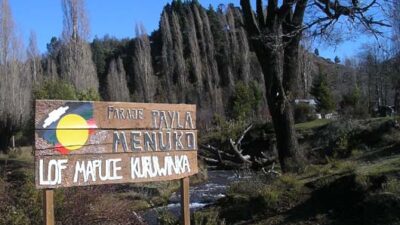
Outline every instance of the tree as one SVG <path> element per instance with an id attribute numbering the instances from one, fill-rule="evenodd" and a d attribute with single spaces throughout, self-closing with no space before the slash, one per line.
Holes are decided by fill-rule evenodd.
<path id="1" fill-rule="evenodd" d="M 339 57 L 337 56 L 335 56 L 334 60 L 335 64 L 339 64 L 341 61 Z"/>
<path id="2" fill-rule="evenodd" d="M 392 89 L 391 86 L 396 83 L 396 79 L 392 79 L 396 76 L 392 76 L 392 72 L 396 70 L 396 66 L 390 67 L 391 57 L 388 53 L 389 48 L 382 45 L 369 44 L 363 47 L 364 51 L 360 55 L 359 59 L 360 63 L 360 71 L 365 77 L 364 85 L 367 90 L 364 91 L 367 95 L 368 102 L 367 103 L 370 113 L 373 113 L 383 106 L 390 104 L 389 102 L 393 95 L 389 95 Z"/>
<path id="3" fill-rule="evenodd" d="M 0 3 L 0 150 L 7 152 L 11 136 L 21 128 L 29 120 L 31 111 L 31 98 L 32 82 L 26 66 L 23 62 L 21 42 L 20 42 L 15 33 L 12 15 L 8 0 L 1 0 Z"/>
<path id="4" fill-rule="evenodd" d="M 314 77 L 313 85 L 312 85 L 310 93 L 315 97 L 317 104 L 317 112 L 323 113 L 327 113 L 332 112 L 335 108 L 335 103 L 333 99 L 332 94 L 327 81 L 326 76 L 327 75 L 320 74 L 320 75 L 315 78 Z"/>
<path id="5" fill-rule="evenodd" d="M 302 31 L 308 28 L 315 28 L 313 33 L 319 35 L 326 34 L 334 24 L 339 21 L 344 22 L 346 17 L 353 21 L 353 24 L 363 24 L 368 31 L 377 32 L 375 25 L 386 25 L 381 21 L 375 20 L 373 16 L 367 14 L 368 10 L 378 4 L 376 0 L 372 0 L 370 4 L 365 4 L 358 1 L 352 1 L 351 5 L 338 0 L 334 2 L 327 0 L 316 0 L 310 5 L 307 0 L 284 0 L 280 2 L 277 0 L 268 0 L 266 11 L 264 9 L 262 0 L 256 0 L 256 15 L 253 11 L 249 0 L 240 0 L 245 22 L 245 26 L 254 50 L 261 65 L 264 74 L 266 87 L 266 96 L 276 135 L 279 160 L 283 171 L 296 171 L 304 166 L 304 158 L 298 146 L 296 135 L 292 110 L 293 92 L 296 88 L 296 77 L 298 74 L 298 59 L 299 45 L 302 35 Z M 308 9 L 313 10 L 313 15 L 309 17 L 309 21 L 304 22 L 305 14 Z"/>
<path id="6" fill-rule="evenodd" d="M 358 85 L 356 85 L 353 89 L 343 95 L 340 104 L 340 113 L 348 117 L 359 118 L 364 118 L 368 116 L 368 112 L 367 105 L 365 99 L 366 98 L 362 98 L 362 94 L 360 89 Z"/>
<path id="7" fill-rule="evenodd" d="M 301 47 L 299 53 L 299 74 L 298 78 L 299 88 L 297 92 L 299 98 L 303 98 L 305 99 L 309 98 L 309 91 L 312 84 L 312 75 L 314 60 L 312 59 L 316 56 L 314 56 L 309 52 L 311 52 L 312 42 L 312 38 L 303 38 L 301 42 Z"/>
<path id="8" fill-rule="evenodd" d="M 60 53 L 60 74 L 61 78 L 66 80 L 74 85 L 78 91 L 82 91 L 91 89 L 98 92 L 98 79 L 95 67 L 92 59 L 92 55 L 90 47 L 86 41 L 89 35 L 89 23 L 86 15 L 85 6 L 85 0 L 62 0 L 63 18 L 63 22 L 62 45 Z"/>
<path id="9" fill-rule="evenodd" d="M 393 35 L 393 42 L 395 49 L 397 55 L 400 55 L 400 0 L 393 0 L 392 11 L 392 18 L 391 22 Z"/>
<path id="10" fill-rule="evenodd" d="M 235 92 L 233 96 L 233 105 L 232 110 L 233 118 L 239 121 L 243 121 L 248 122 L 253 118 L 253 116 L 257 110 L 262 98 L 260 88 L 254 83 L 246 84 L 240 80 L 235 86 Z"/>
<path id="11" fill-rule="evenodd" d="M 155 82 L 155 78 L 153 70 L 151 54 L 150 41 L 147 35 L 143 25 L 136 25 L 136 39 L 134 43 L 135 49 L 133 56 L 134 85 L 135 95 L 138 99 L 136 101 L 153 102 L 153 98 L 155 94 L 154 90 Z"/>
<path id="12" fill-rule="evenodd" d="M 29 38 L 29 43 L 27 51 L 28 61 L 29 71 L 32 76 L 32 80 L 34 84 L 40 83 L 42 79 L 42 74 L 41 59 L 37 45 L 37 42 L 36 33 L 32 31 Z"/>
<path id="13" fill-rule="evenodd" d="M 318 48 L 315 48 L 314 53 L 316 56 L 319 56 L 319 52 Z"/>
<path id="14" fill-rule="evenodd" d="M 393 38 L 393 43 L 395 51 L 396 56 L 394 64 L 396 65 L 393 67 L 396 74 L 395 78 L 395 82 L 396 84 L 394 90 L 395 88 L 395 92 L 394 101 L 395 110 L 399 115 L 400 111 L 400 70 L 398 65 L 400 64 L 400 0 L 394 0 L 393 2 L 393 6 L 392 10 L 393 14 L 392 16 Z"/>
<path id="15" fill-rule="evenodd" d="M 107 76 L 107 91 L 108 99 L 112 101 L 130 102 L 130 97 L 129 90 L 127 86 L 126 75 L 121 57 L 117 59 L 113 59 L 110 64 L 109 66 L 109 70 Z"/>

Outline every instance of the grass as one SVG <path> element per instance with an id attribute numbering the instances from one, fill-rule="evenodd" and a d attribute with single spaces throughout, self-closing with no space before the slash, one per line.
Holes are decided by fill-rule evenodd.
<path id="1" fill-rule="evenodd" d="M 278 178 L 270 180 L 257 176 L 253 179 L 235 183 L 229 188 L 226 199 L 221 199 L 219 203 L 206 212 L 213 211 L 228 224 L 280 224 L 304 225 L 325 224 L 399 224 L 400 218 L 400 131 L 391 125 L 391 118 L 377 118 L 366 120 L 340 121 L 333 123 L 328 120 L 317 120 L 305 123 L 296 124 L 296 128 L 304 133 L 302 141 L 312 147 L 313 164 L 308 165 L 302 174 L 286 174 Z M 342 149 L 349 152 L 349 154 L 336 155 L 327 153 L 338 151 Z M 332 142 L 316 142 L 319 138 L 325 140 L 330 134 Z M 344 136 L 346 143 L 337 143 Z M 350 122 L 350 126 L 344 126 Z M 320 133 L 324 132 L 325 136 Z"/>
<path id="2" fill-rule="evenodd" d="M 137 219 L 135 212 L 145 210 L 152 207 L 166 205 L 172 193 L 180 187 L 179 181 L 167 181 L 161 182 L 115 185 L 106 185 L 82 187 L 63 188 L 55 190 L 55 212 L 57 220 L 56 223 L 65 224 L 82 224 L 83 220 L 87 224 L 101 224 L 101 218 L 107 218 L 107 224 L 142 224 Z M 34 160 L 31 147 L 23 147 L 11 152 L 8 155 L 0 154 L 0 224 L 16 224 L 20 225 L 29 224 L 42 224 L 42 196 L 41 191 L 36 189 L 34 178 Z M 194 182 L 200 182 L 201 176 L 194 180 Z M 202 176 L 206 176 L 206 172 L 203 171 Z"/>
<path id="3" fill-rule="evenodd" d="M 366 163 L 357 168 L 357 173 L 367 175 L 389 174 L 397 173 L 400 172 L 400 155 L 396 155 L 389 158 L 386 158 L 381 160 L 377 160 L 373 162 Z"/>
<path id="4" fill-rule="evenodd" d="M 325 125 L 331 122 L 331 120 L 325 119 L 317 119 L 312 121 L 303 123 L 299 123 L 295 125 L 295 128 L 300 130 L 311 129 L 317 128 Z"/>
<path id="5" fill-rule="evenodd" d="M 400 195 L 400 182 L 399 180 L 395 178 L 391 178 L 384 184 L 383 189 L 384 192 L 387 192 L 395 194 Z"/>

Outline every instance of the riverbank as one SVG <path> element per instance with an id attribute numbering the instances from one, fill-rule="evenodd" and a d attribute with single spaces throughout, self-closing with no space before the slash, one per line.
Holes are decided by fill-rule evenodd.
<path id="1" fill-rule="evenodd" d="M 305 148 L 310 163 L 305 170 L 298 174 L 287 174 L 277 177 L 272 177 L 263 173 L 254 174 L 252 179 L 233 183 L 227 191 L 226 197 L 220 199 L 217 203 L 194 214 L 192 224 L 200 225 L 223 224 L 291 225 L 348 224 L 363 224 L 372 225 L 385 224 L 389 225 L 400 224 L 400 131 L 390 119 L 378 119 L 343 122 L 339 121 L 311 126 L 304 124 L 298 130 L 303 148 Z"/>
<path id="2" fill-rule="evenodd" d="M 298 125 L 299 140 L 309 160 L 309 165 L 300 174 L 286 174 L 277 177 L 258 172 L 209 171 L 207 183 L 207 173 L 203 168 L 198 176 L 191 177 L 191 193 L 192 225 L 244 224 L 290 224 L 294 225 L 341 224 L 391 224 L 400 224 L 400 131 L 389 118 L 356 121 L 340 121 Z M 175 217 L 179 215 L 179 196 L 175 193 L 179 188 L 179 181 L 140 184 L 109 185 L 60 189 L 55 190 L 55 213 L 57 222 L 63 224 L 146 224 L 145 218 L 149 224 L 179 224 Z M 34 162 L 30 147 L 25 147 L 6 155 L 0 155 L 0 224 L 42 224 L 42 195 L 34 186 Z M 138 212 L 151 212 L 148 215 Z"/>
<path id="3" fill-rule="evenodd" d="M 55 189 L 54 205 L 55 209 L 55 219 L 57 223 L 66 224 L 146 224 L 137 212 L 152 208 L 156 208 L 169 205 L 170 196 L 180 188 L 179 180 L 174 181 L 146 183 L 115 185 L 108 185 L 66 188 Z M 0 224 L 14 225 L 35 224 L 39 225 L 43 224 L 42 207 L 42 195 L 41 191 L 35 188 L 34 175 L 34 161 L 31 147 L 24 147 L 11 152 L 7 155 L 0 155 Z M 207 177 L 207 172 L 201 164 L 198 175 L 191 177 L 191 185 L 204 182 Z"/>
<path id="4" fill-rule="evenodd" d="M 231 184 L 240 180 L 250 179 L 249 174 L 243 174 L 243 172 L 225 170 L 212 170 L 207 172 L 208 176 L 207 181 L 199 184 L 193 185 L 190 189 L 190 208 L 192 214 L 197 211 L 214 204 L 222 198 L 226 197 L 226 192 Z M 170 197 L 167 205 L 146 210 L 142 214 L 144 220 L 150 225 L 164 224 L 165 223 L 169 224 L 178 223 L 181 214 L 180 209 L 180 202 L 181 196 L 179 192 L 174 192 Z"/>

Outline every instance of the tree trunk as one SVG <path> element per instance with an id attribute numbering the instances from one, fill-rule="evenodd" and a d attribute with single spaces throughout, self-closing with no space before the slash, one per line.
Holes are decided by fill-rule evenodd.
<path id="1" fill-rule="evenodd" d="M 276 135 L 278 153 L 282 171 L 287 172 L 296 172 L 300 170 L 304 167 L 304 158 L 302 153 L 299 148 L 294 125 L 293 111 L 291 103 L 295 95 L 294 92 L 296 85 L 298 68 L 298 55 L 299 43 L 301 36 L 301 32 L 297 30 L 302 24 L 305 9 L 307 4 L 307 0 L 301 0 L 297 2 L 294 13 L 290 5 L 284 1 L 285 5 L 283 11 L 277 10 L 278 0 L 273 0 L 269 1 L 265 18 L 262 10 L 257 10 L 258 23 L 251 8 L 249 0 L 241 0 L 241 4 L 245 21 L 245 26 L 256 54 L 261 66 L 265 78 L 266 96 Z M 257 1 L 257 7 L 261 8 L 262 1 Z"/>
<path id="2" fill-rule="evenodd" d="M 395 111 L 397 115 L 400 115 L 400 80 L 398 80 L 395 89 L 394 105 Z"/>
<path id="3" fill-rule="evenodd" d="M 10 118 L 9 120 L 8 118 L 5 123 L 5 126 L 0 128 L 0 152 L 6 153 L 6 154 L 8 153 L 11 142 L 11 138 L 13 134 L 12 128 L 9 126 L 11 122 Z"/>
<path id="4" fill-rule="evenodd" d="M 284 86 L 289 90 L 292 86 L 288 82 L 282 83 L 284 63 L 288 59 L 284 59 L 283 55 L 284 51 L 282 47 L 273 50 L 263 47 L 262 43 L 257 41 L 253 43 L 258 47 L 255 47 L 258 59 L 262 59 L 260 62 L 265 78 L 266 96 L 273 123 L 277 141 L 277 146 L 280 164 L 283 172 L 296 172 L 300 170 L 304 167 L 304 158 L 299 148 L 294 123 L 293 110 L 290 99 L 294 95 L 286 93 Z M 272 44 L 274 46 L 282 46 L 278 33 L 275 39 L 276 43 Z M 291 71 L 295 71 L 297 70 L 292 68 L 297 66 L 297 64 L 293 65 L 290 65 Z M 295 82 L 295 79 L 291 79 L 291 82 Z M 286 79 L 289 77 L 286 74 Z"/>
<path id="5" fill-rule="evenodd" d="M 304 167 L 304 158 L 302 153 L 299 148 L 295 130 L 292 106 L 290 102 L 285 101 L 276 108 L 270 108 L 270 110 L 274 127 L 276 136 L 278 153 L 279 157 L 279 161 L 283 172 L 296 172 L 300 170 Z"/>
<path id="6" fill-rule="evenodd" d="M 269 76 L 273 77 L 273 80 L 265 81 L 273 84 L 268 85 L 266 82 L 267 90 L 267 100 L 272 119 L 276 137 L 280 164 L 283 172 L 295 172 L 301 169 L 304 165 L 304 159 L 299 148 L 294 124 L 293 109 L 290 101 L 293 96 L 290 87 L 294 84 L 286 83 L 281 83 L 280 78 L 284 76 L 283 72 L 284 62 L 288 59 L 284 59 L 281 55 L 283 51 L 277 51 L 267 55 L 270 55 L 269 59 L 265 60 L 265 63 L 267 71 L 264 71 L 264 74 L 269 74 Z M 295 82 L 294 78 L 291 82 Z M 298 64 L 290 66 L 296 66 Z M 288 91 L 285 91 L 286 87 Z"/>

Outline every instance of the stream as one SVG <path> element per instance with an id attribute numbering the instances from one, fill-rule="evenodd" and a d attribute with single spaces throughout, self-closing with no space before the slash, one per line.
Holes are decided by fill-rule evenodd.
<path id="1" fill-rule="evenodd" d="M 216 171 L 208 171 L 208 180 L 204 183 L 194 186 L 190 186 L 190 207 L 191 213 L 204 207 L 211 204 L 215 203 L 219 199 L 226 196 L 225 195 L 228 187 L 230 183 L 247 177 L 244 175 L 239 175 L 233 171 L 223 171 L 220 170 Z M 180 217 L 180 193 L 175 191 L 170 198 L 167 206 L 155 208 L 149 210 L 145 212 L 141 215 L 145 222 L 150 225 L 154 225 L 158 224 L 157 218 L 160 211 L 164 210 L 168 210 L 170 213 L 178 218 Z"/>

